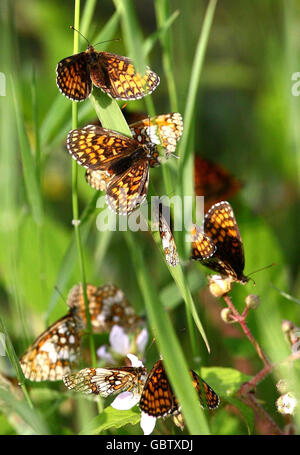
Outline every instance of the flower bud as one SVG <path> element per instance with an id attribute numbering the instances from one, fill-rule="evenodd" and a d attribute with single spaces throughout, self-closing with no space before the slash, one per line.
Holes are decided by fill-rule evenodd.
<path id="1" fill-rule="evenodd" d="M 297 401 L 293 394 L 289 392 L 283 395 L 282 395 L 277 399 L 276 404 L 278 412 L 285 415 L 290 414 L 291 416 L 294 412 L 295 408 L 297 405 Z"/>
<path id="2" fill-rule="evenodd" d="M 287 333 L 294 328 L 294 324 L 291 321 L 287 320 L 282 320 L 281 328 L 283 333 Z"/>
<path id="3" fill-rule="evenodd" d="M 288 385 L 286 380 L 285 379 L 281 379 L 277 382 L 276 387 L 277 389 L 280 394 L 284 394 L 287 393 L 288 389 Z"/>
<path id="4" fill-rule="evenodd" d="M 230 317 L 232 313 L 231 312 L 229 308 L 223 308 L 221 311 L 220 316 L 221 314 L 221 319 L 226 323 L 234 323 L 235 321 Z"/>
<path id="5" fill-rule="evenodd" d="M 218 298 L 221 297 L 226 294 L 231 290 L 231 286 L 232 280 L 231 278 L 227 278 L 223 279 L 220 275 L 214 275 L 210 278 L 209 283 L 209 287 L 210 291 L 213 296 Z"/>
<path id="6" fill-rule="evenodd" d="M 259 296 L 254 294 L 251 294 L 247 296 L 245 300 L 246 307 L 250 309 L 255 309 L 259 306 L 260 302 L 260 298 Z"/>

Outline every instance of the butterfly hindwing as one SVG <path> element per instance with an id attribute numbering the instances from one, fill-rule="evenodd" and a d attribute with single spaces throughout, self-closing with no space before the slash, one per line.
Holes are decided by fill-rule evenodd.
<path id="1" fill-rule="evenodd" d="M 89 66 L 86 57 L 86 52 L 82 52 L 66 58 L 65 58 L 58 63 L 56 73 L 57 71 L 57 84 L 60 90 L 65 96 L 74 101 L 82 101 L 88 97 L 92 90 L 92 84 L 89 72 Z"/>

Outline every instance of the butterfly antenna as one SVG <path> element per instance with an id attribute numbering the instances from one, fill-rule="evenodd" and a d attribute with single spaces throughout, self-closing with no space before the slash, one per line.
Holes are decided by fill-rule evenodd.
<path id="1" fill-rule="evenodd" d="M 109 42 L 115 41 L 119 41 L 122 39 L 118 38 L 113 39 L 107 40 L 100 42 L 99 42 L 93 45 L 96 46 L 97 46 L 97 45 Z"/>
<path id="2" fill-rule="evenodd" d="M 86 37 L 78 30 L 74 28 L 75 27 L 71 25 L 70 28 L 71 29 L 75 31 L 82 37 L 87 41 L 88 45 L 89 47 L 90 45 L 90 44 Z"/>
<path id="3" fill-rule="evenodd" d="M 272 267 L 276 265 L 276 263 L 271 263 L 273 264 L 270 264 L 254 271 L 252 272 L 248 275 L 247 276 L 249 277 L 254 274 L 261 271 Z"/>

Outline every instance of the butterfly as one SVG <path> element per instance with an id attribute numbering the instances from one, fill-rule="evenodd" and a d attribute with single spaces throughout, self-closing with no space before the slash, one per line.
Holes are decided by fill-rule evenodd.
<path id="1" fill-rule="evenodd" d="M 58 63 L 56 71 L 57 75 L 57 85 L 62 94 L 74 101 L 82 101 L 89 97 L 92 91 L 93 85 L 99 88 L 113 98 L 125 100 L 133 100 L 141 98 L 152 93 L 160 83 L 159 76 L 148 67 L 143 75 L 137 72 L 131 60 L 125 57 L 106 52 L 97 52 L 93 46 L 89 45 L 86 51 L 73 55 L 63 59 Z"/>
<path id="2" fill-rule="evenodd" d="M 165 212 L 168 208 L 159 203 L 159 231 L 162 243 L 162 247 L 164 251 L 166 260 L 170 266 L 175 267 L 179 262 L 179 258 L 173 234 L 169 223 L 167 220 L 171 221 L 170 217 L 170 213 L 169 209 L 167 214 Z"/>
<path id="3" fill-rule="evenodd" d="M 94 334 L 95 333 L 109 332 L 115 324 L 129 331 L 133 331 L 142 324 L 142 319 L 135 314 L 134 310 L 127 300 L 122 290 L 112 284 L 108 284 L 98 287 L 87 283 L 86 288 L 89 305 L 89 310 Z M 68 306 L 76 310 L 77 316 L 81 318 L 85 327 L 86 325 L 86 316 L 82 285 L 78 284 L 70 290 L 67 301 Z"/>
<path id="4" fill-rule="evenodd" d="M 147 194 L 149 181 L 149 168 L 151 160 L 156 160 L 158 154 L 155 147 L 149 144 L 147 146 L 140 143 L 135 139 L 123 135 L 117 132 L 93 125 L 89 125 L 81 129 L 72 130 L 68 135 L 67 142 L 67 147 L 71 155 L 78 163 L 91 170 L 96 170 L 105 171 L 107 177 L 106 188 L 106 200 L 109 207 L 112 211 L 123 215 L 127 215 L 144 202 Z"/>
<path id="5" fill-rule="evenodd" d="M 127 391 L 140 395 L 139 406 L 142 412 L 150 416 L 157 418 L 180 414 L 180 406 L 173 392 L 161 360 L 159 360 L 153 367 L 148 375 L 146 368 L 142 366 L 138 367 L 126 367 L 106 369 L 107 368 L 87 368 L 67 376 L 63 378 L 66 387 L 72 390 L 86 394 L 95 394 L 105 398 L 111 395 Z M 214 409 L 218 407 L 220 400 L 218 396 L 208 384 L 198 376 L 192 369 L 190 373 L 192 377 L 194 386 L 197 391 L 201 405 L 206 406 L 210 409 Z"/>
<path id="6" fill-rule="evenodd" d="M 141 411 L 150 416 L 157 418 L 180 414 L 181 409 L 177 399 L 174 394 L 161 359 L 155 363 L 148 376 L 142 392 L 139 404 Z M 192 370 L 190 371 L 192 378 L 193 385 L 196 390 L 202 407 L 207 407 L 210 409 L 214 409 L 218 407 L 220 402 L 219 396 L 214 391 L 211 387 Z"/>
<path id="7" fill-rule="evenodd" d="M 66 315 L 51 325 L 47 330 L 43 332 L 25 352 L 20 359 L 20 364 L 25 377 L 32 381 L 53 381 L 62 380 L 63 376 L 71 372 L 76 366 L 80 352 L 80 341 L 83 330 L 83 326 L 80 320 L 76 316 L 75 312 L 72 308 Z"/>
<path id="8" fill-rule="evenodd" d="M 225 277 L 229 277 L 233 280 L 245 284 L 250 280 L 243 273 L 245 262 L 243 245 L 239 229 L 231 205 L 226 201 L 221 201 L 211 207 L 204 217 L 203 233 L 199 229 L 199 239 L 192 242 L 192 259 L 198 260 L 204 265 Z"/>
<path id="9" fill-rule="evenodd" d="M 183 123 L 181 115 L 178 113 L 170 113 L 168 114 L 163 114 L 150 118 L 143 118 L 129 125 L 133 138 L 137 140 L 140 143 L 155 149 L 154 159 L 151 159 L 149 164 L 151 168 L 161 164 L 161 159 L 159 155 L 159 149 L 162 149 L 163 156 L 166 160 L 173 154 L 175 153 L 177 143 L 182 135 L 183 129 Z M 86 173 L 86 182 L 96 190 L 106 191 L 110 178 L 105 171 L 88 169 Z"/>
<path id="10" fill-rule="evenodd" d="M 142 388 L 146 378 L 147 372 L 146 367 L 131 367 L 112 368 L 87 368 L 80 371 L 64 377 L 63 380 L 67 388 L 85 394 L 94 394 L 99 395 L 104 398 L 114 394 L 126 391 L 131 391 L 139 393 Z"/>
<path id="11" fill-rule="evenodd" d="M 216 203 L 233 197 L 241 188 L 241 183 L 224 168 L 217 164 L 196 154 L 194 164 L 195 194 L 199 196 L 204 196 L 204 204 L 205 212 L 207 212 L 210 206 Z"/>

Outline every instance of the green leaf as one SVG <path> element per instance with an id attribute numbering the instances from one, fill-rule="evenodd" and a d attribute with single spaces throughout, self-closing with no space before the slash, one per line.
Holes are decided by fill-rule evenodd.
<path id="1" fill-rule="evenodd" d="M 250 380 L 251 377 L 237 370 L 232 368 L 220 367 L 202 367 L 200 375 L 220 396 L 225 398 L 230 397 L 235 394 L 242 384 Z"/>
<path id="2" fill-rule="evenodd" d="M 255 415 L 253 410 L 243 402 L 235 398 L 229 397 L 231 398 L 227 398 L 227 401 L 235 406 L 241 413 L 243 418 L 244 418 L 247 428 L 249 434 L 253 434 L 254 425 L 254 421 Z"/>
<path id="3" fill-rule="evenodd" d="M 130 410 L 124 411 L 117 410 L 109 406 L 99 415 L 92 419 L 89 423 L 79 434 L 82 435 L 92 435 L 99 434 L 104 431 L 111 428 L 119 428 L 129 424 L 134 425 L 138 424 L 142 415 L 137 407 Z"/>

